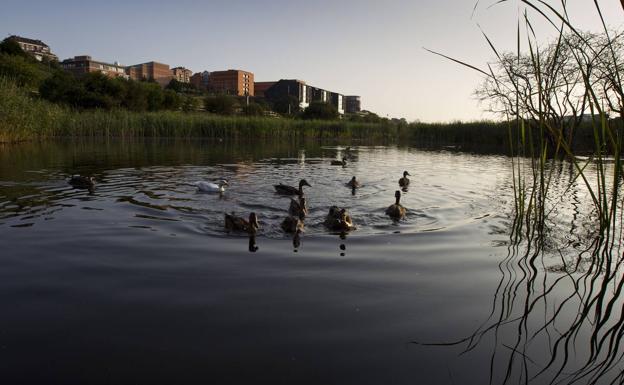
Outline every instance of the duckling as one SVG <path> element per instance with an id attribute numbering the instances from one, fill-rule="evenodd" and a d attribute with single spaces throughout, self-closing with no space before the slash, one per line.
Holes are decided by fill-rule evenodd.
<path id="1" fill-rule="evenodd" d="M 259 228 L 259 225 L 256 214 L 252 212 L 249 216 L 249 220 L 246 220 L 243 218 L 235 216 L 234 213 L 230 214 L 225 213 L 225 228 L 228 232 L 233 231 L 247 232 L 250 234 L 255 234 Z"/>
<path id="2" fill-rule="evenodd" d="M 275 190 L 278 194 L 287 195 L 297 195 L 302 196 L 304 195 L 303 190 L 303 186 L 307 186 L 311 187 L 311 185 L 304 179 L 302 179 L 299 183 L 299 187 L 298 189 L 292 186 L 284 185 L 280 183 L 279 185 L 274 185 Z"/>
<path id="3" fill-rule="evenodd" d="M 355 176 L 354 175 L 350 181 L 346 183 L 347 187 L 349 187 L 353 189 L 356 189 L 361 187 L 361 185 L 359 181 L 357 181 Z"/>
<path id="4" fill-rule="evenodd" d="M 409 171 L 404 171 L 403 176 L 400 180 L 399 178 L 399 186 L 403 187 L 407 187 L 410 183 L 410 180 L 406 177 L 412 175 L 407 172 Z"/>
<path id="5" fill-rule="evenodd" d="M 73 175 L 68 182 L 71 185 L 76 188 L 87 189 L 93 189 L 95 185 L 95 180 L 93 177 L 89 177 L 78 175 Z"/>
<path id="6" fill-rule="evenodd" d="M 395 193 L 396 203 L 390 206 L 386 209 L 386 214 L 395 220 L 399 220 L 405 217 L 406 213 L 406 209 L 400 203 L 401 193 L 400 191 L 396 191 Z"/>
<path id="7" fill-rule="evenodd" d="M 304 232 L 304 223 L 298 218 L 293 216 L 289 216 L 285 218 L 281 224 L 281 228 L 287 233 L 291 233 L 298 234 Z"/>
<path id="8" fill-rule="evenodd" d="M 339 208 L 336 206 L 331 206 L 328 214 L 325 220 L 324 225 L 330 229 L 336 231 L 349 231 L 355 229 L 352 219 L 348 213 L 345 208 Z"/>
<path id="9" fill-rule="evenodd" d="M 308 215 L 308 211 L 306 197 L 300 196 L 298 201 L 293 199 L 291 199 L 289 210 L 289 215 L 303 219 Z"/>
<path id="10" fill-rule="evenodd" d="M 336 166 L 341 166 L 345 167 L 347 165 L 347 161 L 346 157 L 343 157 L 341 161 L 337 160 L 335 160 L 331 161 L 331 165 Z"/>
<path id="11" fill-rule="evenodd" d="M 227 180 L 223 179 L 224 180 L 221 180 L 217 183 L 205 182 L 201 181 L 194 184 L 198 189 L 198 191 L 204 192 L 215 193 L 224 193 L 225 191 L 225 186 L 229 186 L 229 184 Z"/>

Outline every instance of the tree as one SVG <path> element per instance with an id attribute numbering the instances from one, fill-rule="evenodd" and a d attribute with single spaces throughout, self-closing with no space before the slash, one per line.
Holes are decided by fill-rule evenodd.
<path id="1" fill-rule="evenodd" d="M 265 110 L 259 103 L 255 103 L 253 102 L 243 107 L 243 112 L 245 115 L 252 116 L 260 116 L 264 114 Z"/>
<path id="2" fill-rule="evenodd" d="M 230 115 L 234 114 L 238 106 L 238 102 L 234 97 L 226 95 L 218 95 L 216 96 L 210 96 L 205 98 L 204 103 L 204 109 L 208 112 L 224 115 Z"/>
<path id="3" fill-rule="evenodd" d="M 336 108 L 332 105 L 328 103 L 320 102 L 312 102 L 310 106 L 305 109 L 302 115 L 302 119 L 311 119 L 334 120 L 339 118 L 339 114 Z"/>
<path id="4" fill-rule="evenodd" d="M 14 56 L 19 56 L 34 62 L 34 59 L 25 52 L 15 40 L 8 38 L 3 40 L 0 44 L 0 53 L 2 53 Z"/>

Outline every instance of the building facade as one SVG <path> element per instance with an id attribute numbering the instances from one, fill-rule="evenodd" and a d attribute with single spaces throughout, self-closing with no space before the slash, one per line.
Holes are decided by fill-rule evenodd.
<path id="1" fill-rule="evenodd" d="M 169 67 L 169 65 L 152 61 L 145 63 L 130 66 L 126 68 L 126 72 L 131 79 L 139 81 L 144 80 L 157 82 L 164 88 L 173 79 L 173 75 L 172 71 Z"/>
<path id="2" fill-rule="evenodd" d="M 264 98 L 266 97 L 266 91 L 275 85 L 278 82 L 272 81 L 268 81 L 270 82 L 254 82 L 254 96 Z"/>
<path id="3" fill-rule="evenodd" d="M 190 83 L 190 79 L 193 74 L 192 71 L 187 69 L 183 67 L 176 67 L 171 70 L 172 72 L 173 78 L 179 82 L 186 83 Z"/>
<path id="4" fill-rule="evenodd" d="M 361 100 L 360 96 L 346 96 L 346 112 L 351 114 L 352 113 L 359 113 L 361 110 Z"/>
<path id="5" fill-rule="evenodd" d="M 192 84 L 199 89 L 203 90 L 207 90 L 209 85 L 210 72 L 208 71 L 202 71 L 204 72 L 200 72 L 193 74 L 190 78 L 190 83 Z"/>
<path id="6" fill-rule="evenodd" d="M 226 71 L 215 71 L 210 73 L 208 84 L 208 90 L 215 93 L 241 96 L 255 96 L 254 79 L 254 74 L 248 71 L 236 70 L 228 70 Z"/>
<path id="7" fill-rule="evenodd" d="M 81 76 L 89 73 L 98 72 L 112 78 L 120 77 L 127 78 L 126 69 L 118 63 L 112 64 L 93 60 L 90 56 L 85 55 L 81 56 L 76 56 L 73 58 L 64 60 L 61 64 L 63 69 L 77 76 Z"/>
<path id="8" fill-rule="evenodd" d="M 298 100 L 298 109 L 303 110 L 309 106 L 311 99 L 311 88 L 304 81 L 293 79 L 289 80 L 287 79 L 283 79 L 275 82 L 263 82 L 259 85 L 263 88 L 270 83 L 272 83 L 272 86 L 266 88 L 263 92 L 266 99 L 274 102 L 282 100 L 288 97 Z"/>
<path id="9" fill-rule="evenodd" d="M 346 105 L 346 98 L 342 94 L 331 92 L 330 95 L 329 103 L 333 105 L 337 109 L 338 113 L 342 115 L 345 113 Z"/>
<path id="10" fill-rule="evenodd" d="M 19 44 L 23 51 L 29 54 L 39 61 L 43 61 L 45 59 L 52 61 L 58 61 L 58 57 L 52 53 L 49 46 L 40 40 L 31 39 L 13 35 L 7 39 L 14 41 Z"/>

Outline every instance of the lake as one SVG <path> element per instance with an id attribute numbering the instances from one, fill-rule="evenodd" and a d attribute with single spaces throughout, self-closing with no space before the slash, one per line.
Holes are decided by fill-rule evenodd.
<path id="1" fill-rule="evenodd" d="M 535 251 L 528 240 L 514 237 L 512 160 L 504 155 L 461 153 L 451 148 L 430 150 L 391 145 L 333 145 L 314 143 L 236 143 L 145 140 L 131 143 L 110 141 L 98 143 L 46 142 L 0 147 L 0 384 L 254 384 L 440 384 L 565 383 L 621 383 L 622 334 L 620 280 L 614 273 L 597 301 L 586 251 L 595 227 L 588 193 L 568 163 L 555 161 L 553 188 L 557 193 L 542 250 Z M 291 200 L 275 193 L 274 183 L 296 184 L 303 177 L 312 185 L 304 188 L 310 209 L 299 245 L 279 228 Z M 224 229 L 224 212 L 245 216 L 254 211 L 261 227 L 253 240 L 244 233 L 228 234 Z M 348 209 L 358 229 L 347 234 L 328 231 L 322 223 L 333 204 Z M 410 172 L 411 184 L 400 200 L 409 212 L 398 224 L 386 216 L 404 169 Z M 224 194 L 200 193 L 192 183 L 226 178 L 230 184 Z M 95 190 L 75 189 L 66 182 L 73 173 L 95 177 Z M 354 193 L 344 185 L 353 175 L 364 185 Z M 330 166 L 330 161 L 347 156 L 347 166 Z"/>

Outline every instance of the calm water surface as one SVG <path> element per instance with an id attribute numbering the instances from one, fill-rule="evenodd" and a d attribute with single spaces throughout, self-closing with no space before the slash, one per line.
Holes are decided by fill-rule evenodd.
<path id="1" fill-rule="evenodd" d="M 515 343 L 521 333 L 513 323 L 493 322 L 498 332 L 481 334 L 469 353 L 461 355 L 468 345 L 430 346 L 410 342 L 445 343 L 459 341 L 488 326 L 500 304 L 523 300 L 522 289 L 501 300 L 499 294 L 521 280 L 522 268 L 501 265 L 519 250 L 510 247 L 511 161 L 506 156 L 479 155 L 386 146 L 354 146 L 347 167 L 329 166 L 329 161 L 343 156 L 345 147 L 287 144 L 252 146 L 217 143 L 148 142 L 83 144 L 53 143 L 0 147 L 0 383 L 7 384 L 240 384 L 479 384 L 527 381 L 511 358 L 520 355 L 533 373 L 548 367 L 550 338 L 536 338 L 519 353 Z M 303 177 L 313 186 L 305 190 L 311 210 L 299 247 L 278 226 L 287 213 L 289 199 L 275 195 L 272 185 L 281 182 L 294 185 Z M 228 235 L 223 229 L 223 213 L 232 211 L 245 216 L 252 211 L 258 213 L 261 229 L 255 240 L 257 251 L 252 253 L 247 235 Z M 321 224 L 331 204 L 349 208 L 358 229 L 345 237 L 328 232 Z M 561 262 L 560 245 L 579 244 L 591 225 L 580 223 L 552 236 L 551 268 Z M 409 210 L 406 220 L 394 224 L 383 212 L 393 201 L 403 170 L 410 171 L 412 184 L 401 201 Z M 553 216 L 568 226 L 583 209 L 587 197 L 581 188 L 574 188 L 565 195 L 571 207 Z M 227 178 L 231 185 L 224 195 L 199 193 L 191 183 Z M 71 174 L 94 175 L 98 184 L 93 192 L 73 188 L 66 183 Z M 588 332 L 580 330 L 576 356 L 581 368 L 588 350 L 581 340 Z M 344 184 L 355 174 L 364 186 L 353 195 Z M 553 307 L 566 297 L 565 285 L 549 293 Z M 578 312 L 565 310 L 558 317 L 573 319 Z M 540 312 L 523 326 L 539 325 Z M 562 165 L 561 179 L 569 170 Z M 549 383 L 538 378 L 530 383 Z"/>

